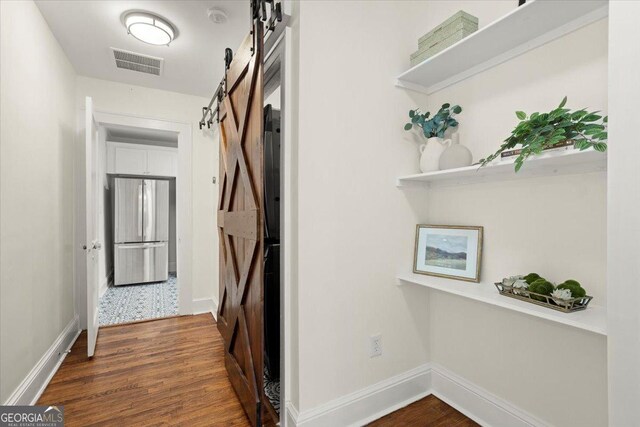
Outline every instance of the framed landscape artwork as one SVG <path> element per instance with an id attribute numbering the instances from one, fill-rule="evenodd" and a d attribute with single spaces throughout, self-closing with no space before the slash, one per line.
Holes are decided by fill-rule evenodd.
<path id="1" fill-rule="evenodd" d="M 475 282 L 479 282 L 482 249 L 483 227 L 477 226 L 455 226 L 417 225 L 414 261 L 414 273 L 436 276 Z"/>

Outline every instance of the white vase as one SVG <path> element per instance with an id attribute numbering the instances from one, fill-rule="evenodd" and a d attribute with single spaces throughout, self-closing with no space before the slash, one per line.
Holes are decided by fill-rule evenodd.
<path id="1" fill-rule="evenodd" d="M 459 144 L 459 136 L 456 132 L 449 141 L 449 145 L 442 153 L 439 159 L 439 170 L 443 170 L 470 166 L 472 163 L 472 155 L 468 148 L 463 145 Z"/>
<path id="2" fill-rule="evenodd" d="M 421 154 L 420 161 L 420 169 L 423 173 L 437 171 L 439 170 L 439 160 L 441 155 L 451 140 L 445 140 L 442 138 L 432 137 L 427 139 L 425 144 L 420 145 L 420 150 Z"/>

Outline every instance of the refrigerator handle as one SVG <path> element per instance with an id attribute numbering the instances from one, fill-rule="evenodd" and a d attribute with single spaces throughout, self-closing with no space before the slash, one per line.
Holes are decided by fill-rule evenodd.
<path id="1" fill-rule="evenodd" d="M 143 185 L 142 183 L 138 185 L 138 236 L 142 237 L 143 217 Z"/>

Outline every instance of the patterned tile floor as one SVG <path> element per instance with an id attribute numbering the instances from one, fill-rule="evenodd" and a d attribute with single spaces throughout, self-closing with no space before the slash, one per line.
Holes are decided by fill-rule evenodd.
<path id="1" fill-rule="evenodd" d="M 271 404 L 276 412 L 280 415 L 280 383 L 279 379 L 271 379 L 268 371 L 265 365 L 263 378 L 264 382 L 264 388 L 266 396 L 270 400 Z"/>
<path id="2" fill-rule="evenodd" d="M 99 322 L 100 326 L 124 323 L 135 321 L 173 316 L 178 314 L 178 285 L 175 273 L 170 273 L 168 281 L 164 282 L 137 285 L 115 286 L 110 286 L 100 300 L 99 315 Z"/>

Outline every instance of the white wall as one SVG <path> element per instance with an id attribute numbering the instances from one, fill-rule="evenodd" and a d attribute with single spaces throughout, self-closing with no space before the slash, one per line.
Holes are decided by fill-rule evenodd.
<path id="1" fill-rule="evenodd" d="M 402 141 L 402 128 L 408 109 L 424 100 L 424 96 L 394 87 L 392 78 L 404 69 L 422 28 L 424 4 L 411 2 L 304 1 L 296 5 L 299 11 L 293 37 L 299 40 L 299 85 L 296 89 L 298 122 L 297 153 L 297 233 L 297 277 L 292 294 L 294 328 L 292 341 L 292 371 L 299 378 L 291 387 L 291 402 L 302 413 L 323 403 L 421 365 L 429 359 L 428 330 L 428 295 L 420 289 L 396 286 L 395 273 L 410 266 L 414 228 L 418 219 L 403 194 L 394 187 L 395 177 L 416 167 L 417 144 Z M 369 336 L 382 333 L 383 356 L 369 359 Z"/>
<path id="2" fill-rule="evenodd" d="M 75 72 L 34 3 L 26 2 L 0 2 L 0 82 L 1 86 L 0 211 L 0 403 L 5 401 L 74 317 L 73 290 L 73 145 L 75 126 L 74 104 Z"/>
<path id="3" fill-rule="evenodd" d="M 213 130 L 199 130 L 198 125 L 202 107 L 208 103 L 209 99 L 200 97 L 78 76 L 77 81 L 77 109 L 83 108 L 85 96 L 92 96 L 95 110 L 112 113 L 125 114 L 191 124 L 193 139 L 192 158 L 193 172 L 192 176 L 193 192 L 192 196 L 193 234 L 193 299 L 213 298 L 216 302 L 218 298 L 217 254 L 218 240 L 216 225 L 216 207 L 218 187 L 212 183 L 212 177 L 218 175 L 218 145 L 217 132 Z"/>
<path id="4" fill-rule="evenodd" d="M 415 138 L 402 130 L 409 109 L 418 106 L 433 110 L 445 101 L 459 103 L 465 110 L 460 117 L 462 142 L 471 149 L 476 160 L 496 149 L 516 123 L 514 110 L 537 111 L 554 108 L 566 94 L 571 107 L 607 110 L 607 21 L 602 21 L 428 97 L 393 87 L 394 77 L 409 67 L 408 58 L 420 35 L 460 9 L 479 16 L 481 27 L 516 7 L 517 1 L 419 2 L 299 2 L 300 38 L 298 169 L 298 280 L 295 311 L 298 320 L 292 367 L 298 369 L 298 394 L 292 393 L 292 402 L 300 413 L 431 360 L 554 425 L 606 426 L 607 413 L 606 338 L 456 297 L 407 286 L 395 288 L 394 273 L 411 269 L 414 225 L 418 222 L 485 226 L 483 280 L 486 284 L 507 274 L 537 271 L 558 282 L 571 277 L 581 280 L 600 306 L 606 304 L 606 178 L 603 173 L 485 185 L 474 185 L 446 190 L 397 190 L 393 182 L 398 175 L 418 172 Z M 383 357 L 368 359 L 367 337 L 377 331 L 383 333 Z M 532 369 L 520 372 L 522 362 Z M 562 382 L 558 369 L 567 377 Z"/>
<path id="5" fill-rule="evenodd" d="M 608 159 L 608 195 L 609 199 L 608 222 L 608 323 L 609 425 L 613 427 L 640 425 L 640 313 L 637 302 L 640 298 L 640 288 L 636 282 L 640 274 L 640 265 L 637 261 L 640 256 L 640 223 L 638 213 L 640 206 L 640 178 L 637 160 L 640 153 L 637 137 L 637 107 L 640 97 L 640 48 L 638 44 L 638 31 L 637 18 L 640 14 L 640 3 L 612 1 L 610 5 L 610 19 L 612 23 L 610 29 L 609 49 L 610 69 L 609 88 L 611 120 L 609 130 L 611 144 Z"/>

